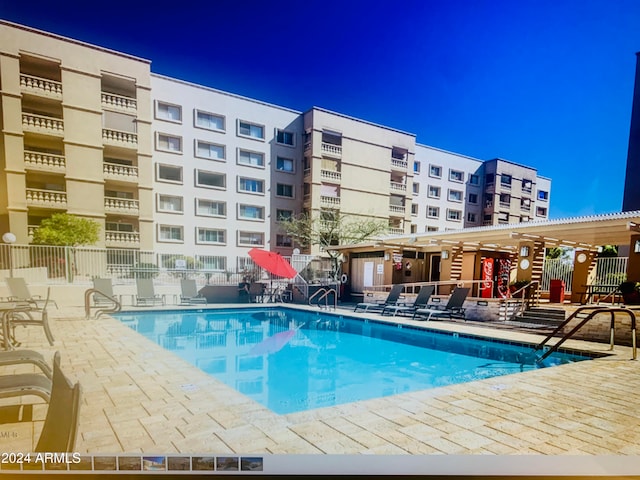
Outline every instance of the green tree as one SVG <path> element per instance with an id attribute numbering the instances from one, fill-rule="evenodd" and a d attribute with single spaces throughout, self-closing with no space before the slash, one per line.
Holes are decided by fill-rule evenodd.
<path id="1" fill-rule="evenodd" d="M 283 219 L 278 222 L 283 231 L 297 243 L 302 248 L 307 249 L 314 245 L 320 246 L 321 250 L 325 252 L 331 260 L 332 266 L 332 279 L 337 280 L 340 274 L 340 253 L 335 251 L 327 250 L 327 247 L 343 244 L 349 244 L 362 242 L 386 232 L 388 227 L 383 221 L 344 215 L 336 210 L 324 210 L 315 216 L 307 213 L 303 213 L 297 216 Z"/>
<path id="2" fill-rule="evenodd" d="M 598 257 L 617 257 L 618 255 L 618 247 L 615 245 L 606 245 L 602 246 L 601 250 L 598 254 Z"/>
<path id="3" fill-rule="evenodd" d="M 38 228 L 34 231 L 32 243 L 40 245 L 65 246 L 70 246 L 74 247 L 84 245 L 93 245 L 99 240 L 100 225 L 95 221 L 79 217 L 65 213 L 57 213 L 48 218 L 43 220 Z"/>

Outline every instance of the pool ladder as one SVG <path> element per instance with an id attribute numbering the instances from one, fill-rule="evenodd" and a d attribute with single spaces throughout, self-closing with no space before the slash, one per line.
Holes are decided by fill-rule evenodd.
<path id="1" fill-rule="evenodd" d="M 587 313 L 587 315 L 581 318 L 580 322 L 567 333 L 555 344 L 540 357 L 535 362 L 540 363 L 546 358 L 558 349 L 561 345 L 590 320 L 597 315 L 603 313 L 609 313 L 611 318 L 610 323 L 610 350 L 614 349 L 615 321 L 615 313 L 622 313 L 628 315 L 631 321 L 631 335 L 633 356 L 633 360 L 637 360 L 636 331 L 636 319 L 635 312 L 629 308 L 618 307 L 588 306 L 586 307 L 581 307 L 576 310 L 538 345 L 533 349 L 536 351 L 542 349 L 548 341 L 564 328 L 569 322 L 583 313 Z"/>
<path id="2" fill-rule="evenodd" d="M 110 296 L 95 288 L 92 288 L 85 291 L 84 298 L 85 315 L 86 319 L 91 318 L 91 295 L 94 294 L 100 295 L 109 301 L 113 302 L 113 307 L 109 308 L 100 309 L 96 310 L 94 318 L 98 319 L 97 318 L 104 313 L 115 313 L 121 311 L 121 303 L 113 297 Z"/>
<path id="3" fill-rule="evenodd" d="M 333 295 L 333 309 L 336 310 L 337 308 L 337 291 L 332 288 L 323 288 L 318 289 L 313 295 L 310 296 L 308 301 L 309 305 L 313 305 L 313 300 L 317 297 L 316 305 L 320 308 L 324 308 L 329 309 L 329 299 L 330 295 Z M 323 299 L 324 301 L 324 305 L 320 304 Z"/>

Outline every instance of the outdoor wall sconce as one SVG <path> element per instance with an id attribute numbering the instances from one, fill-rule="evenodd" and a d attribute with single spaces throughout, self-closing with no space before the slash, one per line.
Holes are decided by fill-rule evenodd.
<path id="1" fill-rule="evenodd" d="M 640 253 L 640 240 L 636 240 L 635 242 L 634 249 L 634 253 Z"/>
<path id="2" fill-rule="evenodd" d="M 528 257 L 529 255 L 529 247 L 527 246 L 522 246 L 520 249 L 520 256 L 523 257 Z"/>
<path id="3" fill-rule="evenodd" d="M 385 253 L 384 256 L 384 260 L 387 261 L 391 258 L 390 257 L 388 253 Z"/>
<path id="4" fill-rule="evenodd" d="M 449 251 L 447 250 L 443 250 L 441 253 L 441 258 L 444 259 L 448 259 L 449 257 Z"/>

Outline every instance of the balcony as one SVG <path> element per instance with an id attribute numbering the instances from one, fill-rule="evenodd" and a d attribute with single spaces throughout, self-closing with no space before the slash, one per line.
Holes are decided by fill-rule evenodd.
<path id="1" fill-rule="evenodd" d="M 401 205 L 395 205 L 391 204 L 393 205 L 389 205 L 389 211 L 392 216 L 400 216 L 404 217 L 405 213 L 405 206 Z"/>
<path id="2" fill-rule="evenodd" d="M 64 173 L 66 170 L 66 158 L 62 155 L 50 154 L 27 150 L 24 150 L 24 161 L 26 169 L 59 173 Z"/>
<path id="3" fill-rule="evenodd" d="M 22 126 L 24 131 L 59 136 L 64 136 L 64 123 L 62 119 L 42 115 L 27 113 L 22 113 Z"/>
<path id="4" fill-rule="evenodd" d="M 67 196 L 66 192 L 61 191 L 26 188 L 26 201 L 28 206 L 32 206 L 45 208 L 66 209 L 67 205 Z"/>
<path id="5" fill-rule="evenodd" d="M 325 196 L 321 196 L 320 199 L 321 206 L 325 206 L 333 208 L 339 207 L 340 205 L 340 197 Z"/>
<path id="6" fill-rule="evenodd" d="M 137 114 L 137 100 L 134 98 L 117 95 L 112 93 L 102 92 L 101 95 L 101 103 L 103 108 L 115 110 L 131 114 Z"/>
<path id="7" fill-rule="evenodd" d="M 58 100 L 62 100 L 62 83 L 44 78 L 24 74 L 20 74 L 20 88 L 23 93 L 29 93 L 40 96 Z"/>
<path id="8" fill-rule="evenodd" d="M 408 166 L 408 162 L 406 160 L 402 159 L 391 158 L 391 167 L 393 170 L 406 171 L 407 171 Z"/>
<path id="9" fill-rule="evenodd" d="M 395 182 L 390 182 L 390 190 L 393 191 L 402 192 L 406 192 L 406 184 Z"/>
<path id="10" fill-rule="evenodd" d="M 139 247 L 140 241 L 140 234 L 137 232 L 131 232 L 111 231 L 107 230 L 105 233 L 105 246 L 108 247 L 135 248 Z"/>
<path id="11" fill-rule="evenodd" d="M 137 182 L 138 178 L 138 168 L 134 166 L 118 164 L 108 163 L 103 163 L 103 168 L 104 178 L 111 180 L 121 180 L 133 182 Z"/>
<path id="12" fill-rule="evenodd" d="M 105 209 L 105 213 L 115 213 L 129 215 L 133 215 L 137 216 L 139 213 L 139 201 L 134 199 L 130 199 L 111 197 L 105 197 L 104 201 Z"/>
<path id="13" fill-rule="evenodd" d="M 340 182 L 341 178 L 341 172 L 337 171 L 327 170 L 322 169 L 324 170 L 321 170 L 321 179 L 326 180 L 334 182 Z"/>
<path id="14" fill-rule="evenodd" d="M 303 174 L 303 176 L 306 180 L 306 178 L 311 176 L 311 172 L 312 172 L 311 168 L 305 168 Z"/>
<path id="15" fill-rule="evenodd" d="M 388 231 L 389 231 L 390 234 L 399 235 L 401 235 L 405 233 L 403 228 L 395 227 L 389 227 Z"/>
<path id="16" fill-rule="evenodd" d="M 116 130 L 103 128 L 102 133 L 103 143 L 114 146 L 124 147 L 131 148 L 137 148 L 138 142 L 138 138 L 136 133 L 127 132 Z"/>
<path id="17" fill-rule="evenodd" d="M 342 157 L 342 146 L 329 143 L 321 142 L 321 151 L 323 155 L 326 155 L 331 157 L 340 158 Z"/>

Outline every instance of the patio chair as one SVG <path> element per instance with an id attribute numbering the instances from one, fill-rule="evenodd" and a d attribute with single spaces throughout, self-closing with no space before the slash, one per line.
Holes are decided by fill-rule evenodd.
<path id="1" fill-rule="evenodd" d="M 404 305 L 386 305 L 383 309 L 381 314 L 384 315 L 387 313 L 393 313 L 393 317 L 399 314 L 407 315 L 408 314 L 413 315 L 417 309 L 422 309 L 427 308 L 430 298 L 435 291 L 435 285 L 425 285 L 427 286 L 422 286 L 415 299 L 414 303 L 410 305 L 402 304 Z"/>
<path id="2" fill-rule="evenodd" d="M 207 304 L 207 299 L 198 292 L 196 282 L 194 279 L 181 279 L 181 289 L 180 304 Z"/>
<path id="3" fill-rule="evenodd" d="M 47 309 L 50 299 L 51 288 L 48 288 L 46 298 L 42 307 L 35 306 L 36 304 L 24 302 L 23 304 L 17 303 L 16 308 L 5 313 L 3 317 L 4 326 L 4 334 L 8 336 L 4 341 L 6 350 L 14 346 L 18 346 L 22 344 L 17 340 L 15 334 L 16 327 L 21 326 L 25 327 L 31 325 L 43 327 L 48 342 L 52 347 L 54 344 L 54 338 L 49 325 Z"/>
<path id="4" fill-rule="evenodd" d="M 456 288 L 449 297 L 447 304 L 442 307 L 435 306 L 428 308 L 417 309 L 413 314 L 413 319 L 423 319 L 418 317 L 423 317 L 427 321 L 433 318 L 447 317 L 451 320 L 453 317 L 465 319 L 465 312 L 463 306 L 470 289 L 468 288 Z"/>
<path id="5" fill-rule="evenodd" d="M 379 301 L 375 303 L 369 302 L 361 302 L 356 305 L 354 309 L 354 312 L 358 311 L 358 309 L 362 309 L 364 311 L 382 311 L 385 307 L 389 305 L 396 305 L 404 288 L 403 284 L 396 284 L 392 286 L 392 287 L 387 297 L 384 301 Z"/>
<path id="6" fill-rule="evenodd" d="M 165 298 L 155 293 L 154 285 L 152 279 L 148 278 L 137 278 L 136 281 L 137 292 L 135 300 L 135 306 L 142 306 L 165 305 Z"/>
<path id="7" fill-rule="evenodd" d="M 11 366 L 27 364 L 32 364 L 38 367 L 42 372 L 46 376 L 51 380 L 53 376 L 51 368 L 41 353 L 34 350 L 20 349 L 21 350 L 0 351 L 0 366 Z"/>
<path id="8" fill-rule="evenodd" d="M 36 373 L 5 375 L 0 376 L 0 398 L 8 398 L 20 396 L 31 395 L 39 396 L 47 402 L 49 402 L 52 394 L 52 377 L 55 378 L 55 363 L 57 358 L 59 363 L 60 352 L 54 353 L 54 373 L 49 376 L 43 375 Z M 14 353 L 12 352 L 3 352 L 6 353 Z"/>
<path id="9" fill-rule="evenodd" d="M 34 452 L 70 452 L 74 451 L 78 428 L 81 389 L 79 383 L 71 384 L 60 368 L 60 355 L 57 351 L 53 360 L 53 378 L 49 405 L 41 433 Z"/>
<path id="10" fill-rule="evenodd" d="M 258 282 L 252 282 L 249 286 L 249 301 L 252 303 L 260 303 L 264 302 L 265 288 L 265 284 Z"/>
<path id="11" fill-rule="evenodd" d="M 107 305 L 112 305 L 116 300 L 113 290 L 112 278 L 93 278 L 93 288 L 101 293 L 99 294 L 94 293 L 93 297 L 93 301 L 95 306 Z"/>
<path id="12" fill-rule="evenodd" d="M 58 308 L 56 302 L 50 299 L 44 299 L 39 295 L 32 295 L 24 278 L 17 277 L 4 278 L 10 291 L 10 301 L 20 303 L 28 303 L 38 308 L 46 302 L 50 302 Z"/>

